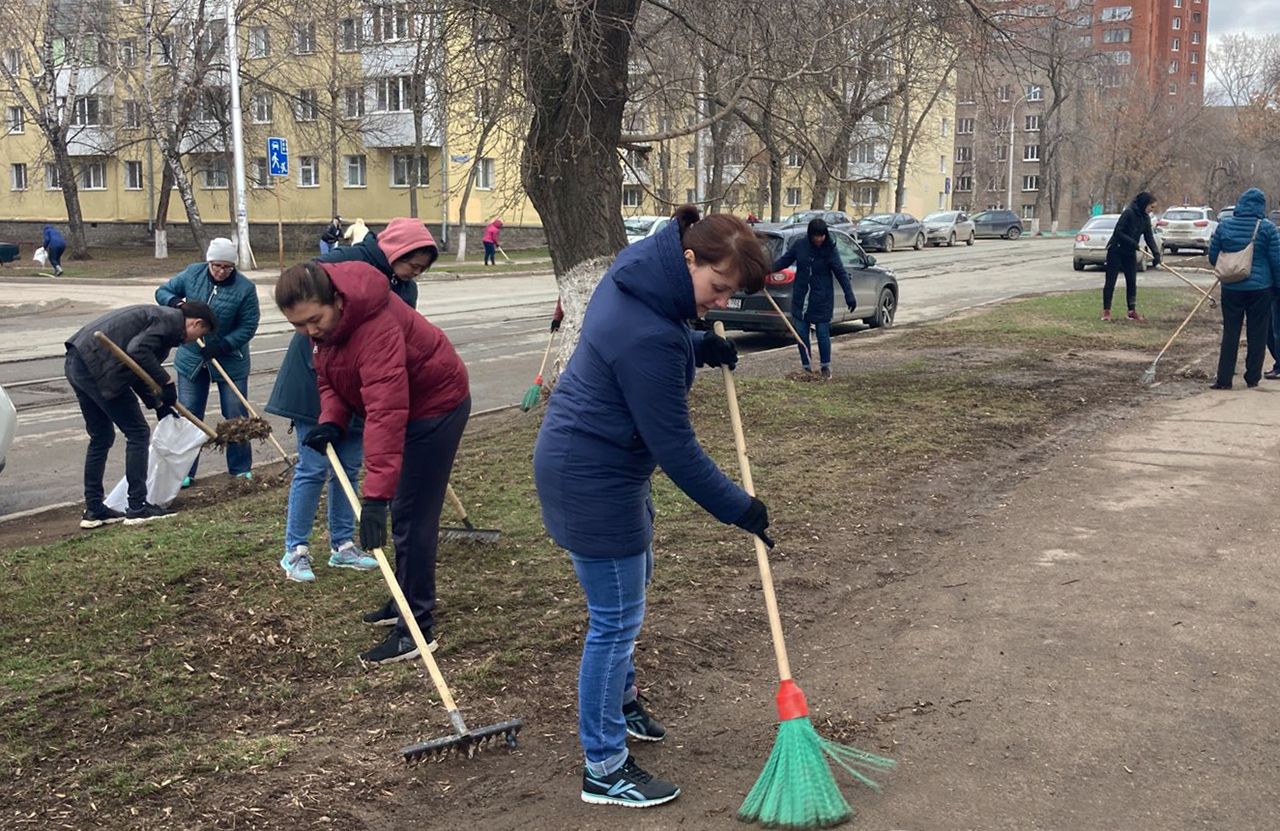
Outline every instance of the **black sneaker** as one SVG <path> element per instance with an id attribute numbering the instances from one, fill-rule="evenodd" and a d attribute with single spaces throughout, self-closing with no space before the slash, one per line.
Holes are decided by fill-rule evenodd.
<path id="1" fill-rule="evenodd" d="M 125 514 L 105 506 L 101 506 L 95 509 L 87 509 L 83 512 L 79 528 L 86 529 L 94 529 L 106 525 L 120 522 L 125 518 Z"/>
<path id="2" fill-rule="evenodd" d="M 399 615 L 393 600 L 389 599 L 383 606 L 376 610 L 365 614 L 362 619 L 366 625 L 377 626 L 395 626 L 399 619 Z"/>
<path id="3" fill-rule="evenodd" d="M 389 664 L 418 657 L 420 653 L 412 638 L 407 635 L 402 635 L 393 630 L 379 645 L 359 656 L 362 662 L 371 666 Z M 429 629 L 423 632 L 424 638 L 427 642 L 429 652 L 436 652 L 437 644 Z"/>
<path id="4" fill-rule="evenodd" d="M 134 525 L 146 523 L 157 519 L 175 516 L 177 512 L 147 502 L 141 509 L 129 509 L 125 515 L 124 525 Z"/>
<path id="5" fill-rule="evenodd" d="M 643 705 L 641 696 L 624 705 L 622 710 L 626 724 L 626 730 L 628 735 L 638 740 L 655 742 L 664 739 L 667 732 L 665 726 L 648 714 Z"/>
<path id="6" fill-rule="evenodd" d="M 655 777 L 639 767 L 633 756 L 628 756 L 626 762 L 617 770 L 607 776 L 597 777 L 584 770 L 581 798 L 584 802 L 592 804 L 609 804 L 640 808 L 650 807 L 668 802 L 676 798 L 680 792 L 679 787 L 673 783 Z"/>
<path id="7" fill-rule="evenodd" d="M 824 380 L 829 380 L 832 376 L 831 370 L 829 366 L 822 366 L 820 369 L 821 375 Z"/>

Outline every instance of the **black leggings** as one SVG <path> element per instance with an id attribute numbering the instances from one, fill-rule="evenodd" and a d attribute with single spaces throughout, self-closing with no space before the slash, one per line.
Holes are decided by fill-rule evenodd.
<path id="1" fill-rule="evenodd" d="M 1126 282 L 1126 299 L 1128 311 L 1136 310 L 1136 252 L 1130 251 L 1123 251 L 1117 247 L 1108 248 L 1105 264 L 1105 280 L 1103 292 L 1103 304 L 1104 310 L 1111 310 L 1114 292 L 1119 272 L 1123 270 Z"/>

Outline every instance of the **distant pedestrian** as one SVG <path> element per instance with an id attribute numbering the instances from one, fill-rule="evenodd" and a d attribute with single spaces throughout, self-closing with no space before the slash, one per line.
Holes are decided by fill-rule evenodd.
<path id="1" fill-rule="evenodd" d="M 247 396 L 250 367 L 249 343 L 259 327 L 260 311 L 256 286 L 236 268 L 237 245 L 228 238 L 216 238 L 209 245 L 205 262 L 193 264 L 158 288 L 155 293 L 157 304 L 179 307 L 192 300 L 208 303 L 217 314 L 220 325 L 219 332 L 206 338 L 203 346 L 190 342 L 182 346 L 175 355 L 174 367 L 178 377 L 178 398 L 199 419 L 205 417 L 211 383 L 217 385 L 223 418 L 247 417 L 247 411 L 221 374 L 208 361 L 217 360 L 241 393 Z M 227 444 L 225 453 L 229 474 L 242 479 L 251 478 L 252 452 L 249 442 Z M 199 461 L 198 456 L 182 486 L 188 487 L 196 474 Z"/>
<path id="2" fill-rule="evenodd" d="M 1153 266 L 1158 266 L 1162 259 L 1162 253 L 1154 238 L 1150 217 L 1157 209 L 1158 202 L 1151 193 L 1145 191 L 1138 194 L 1118 219 L 1107 246 L 1102 321 L 1111 322 L 1111 310 L 1114 291 L 1119 272 L 1124 271 L 1126 283 L 1127 318 L 1136 322 L 1145 322 L 1145 318 L 1136 311 L 1136 266 L 1141 242 L 1145 240 L 1152 257 Z"/>
<path id="3" fill-rule="evenodd" d="M 1242 251 L 1252 244 L 1252 264 L 1248 277 L 1241 281 L 1222 284 L 1221 301 L 1223 332 L 1216 379 L 1211 389 L 1232 389 L 1242 325 L 1245 324 L 1246 350 L 1244 381 L 1249 388 L 1256 388 L 1261 377 L 1269 331 L 1272 321 L 1272 299 L 1280 283 L 1280 232 L 1266 216 L 1266 197 L 1261 189 L 1251 188 L 1240 197 L 1233 215 L 1221 220 L 1210 241 L 1209 262 L 1216 266 L 1222 254 Z"/>
<path id="4" fill-rule="evenodd" d="M 438 256 L 438 249 L 433 237 L 420 220 L 415 218 L 395 218 L 378 234 L 369 232 L 355 245 L 334 249 L 319 259 L 323 264 L 356 261 L 364 262 L 374 267 L 388 278 L 392 292 L 411 307 L 416 307 L 418 295 L 416 279 L 434 263 Z"/>
<path id="5" fill-rule="evenodd" d="M 496 264 L 496 250 L 500 247 L 499 236 L 504 224 L 501 218 L 494 220 L 486 229 L 483 237 L 484 251 L 484 265 Z"/>
<path id="6" fill-rule="evenodd" d="M 79 527 L 89 530 L 123 520 L 127 524 L 136 524 L 171 515 L 172 511 L 146 502 L 150 430 L 139 405 L 139 397 L 162 418 L 171 413 L 178 396 L 174 383 L 162 366 L 172 348 L 216 333 L 218 326 L 216 314 L 206 303 L 192 301 L 178 309 L 147 305 L 134 305 L 114 310 L 87 325 L 66 341 L 65 374 L 78 401 L 89 438 L 83 473 L 85 507 Z M 128 499 L 127 512 L 123 514 L 104 505 L 103 477 L 117 427 L 126 438 L 125 469 Z M 100 331 L 133 358 L 162 389 L 157 396 L 93 334 Z"/>
<path id="7" fill-rule="evenodd" d="M 340 239 L 348 245 L 354 245 L 365 239 L 370 231 L 362 218 L 357 218 L 346 230 Z"/>
<path id="8" fill-rule="evenodd" d="M 851 313 L 856 307 L 856 301 L 847 272 L 825 222 L 821 217 L 809 221 L 806 235 L 796 240 L 782 257 L 773 263 L 772 270 L 776 273 L 795 263 L 795 276 L 793 284 L 790 315 L 793 325 L 804 341 L 800 354 L 803 370 L 811 373 L 809 337 L 811 327 L 816 333 L 819 348 L 821 376 L 825 379 L 831 378 L 831 349 L 830 326 L 834 311 L 834 293 L 833 278 L 839 282 L 847 308 Z"/>
<path id="9" fill-rule="evenodd" d="M 66 241 L 62 234 L 52 225 L 45 225 L 43 233 L 43 246 L 49 258 L 49 262 L 53 269 L 54 276 L 61 276 L 64 272 L 59 262 L 66 248 Z"/>
<path id="10" fill-rule="evenodd" d="M 319 249 L 321 257 L 335 247 L 343 235 L 340 217 L 335 216 L 322 233 L 319 243 Z"/>

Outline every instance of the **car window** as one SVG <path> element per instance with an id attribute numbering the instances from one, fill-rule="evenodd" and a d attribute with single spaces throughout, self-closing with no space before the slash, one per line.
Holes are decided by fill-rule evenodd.
<path id="1" fill-rule="evenodd" d="M 850 238 L 842 234 L 834 233 L 833 235 L 839 256 L 847 268 L 862 268 L 867 264 L 860 251 Z"/>
<path id="2" fill-rule="evenodd" d="M 859 221 L 858 225 L 887 225 L 891 224 L 894 218 L 894 214 L 873 214 L 865 217 Z"/>
<path id="3" fill-rule="evenodd" d="M 973 217 L 975 222 L 984 222 L 990 219 L 990 212 L 981 212 Z"/>
<path id="4" fill-rule="evenodd" d="M 1099 231 L 1104 230 L 1109 231 L 1114 229 L 1118 220 L 1116 216 L 1100 217 L 1091 218 L 1081 230 L 1086 230 Z"/>
<path id="5" fill-rule="evenodd" d="M 759 240 L 765 253 L 771 264 L 779 259 L 785 252 L 785 243 L 781 237 L 773 235 L 758 235 Z"/>
<path id="6" fill-rule="evenodd" d="M 924 218 L 924 222 L 950 222 L 953 218 L 958 216 L 955 212 L 947 211 L 941 211 L 928 214 Z"/>
<path id="7" fill-rule="evenodd" d="M 914 216 L 910 214 L 903 214 L 902 217 L 904 224 L 913 224 L 917 222 Z"/>
<path id="8" fill-rule="evenodd" d="M 1204 212 L 1200 210 L 1190 209 L 1173 209 L 1165 212 L 1162 219 L 1169 220 L 1185 221 L 1192 220 L 1199 220 L 1204 218 Z"/>

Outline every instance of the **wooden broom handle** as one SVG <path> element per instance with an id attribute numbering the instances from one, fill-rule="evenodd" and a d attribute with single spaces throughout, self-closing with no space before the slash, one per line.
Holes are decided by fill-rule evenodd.
<path id="1" fill-rule="evenodd" d="M 760 291 L 768 300 L 773 307 L 778 313 L 787 327 L 795 338 L 798 344 L 804 351 L 806 356 L 811 360 L 810 350 L 808 345 L 800 336 L 790 321 L 789 316 L 783 312 L 776 302 L 768 292 L 767 288 Z M 717 330 L 717 334 L 723 335 L 723 326 Z"/>
<path id="2" fill-rule="evenodd" d="M 548 342 L 540 368 L 534 383 L 540 386 L 542 385 L 542 379 L 556 333 L 553 329 L 550 335 Z"/>
<path id="3" fill-rule="evenodd" d="M 154 394 L 159 395 L 161 391 L 160 385 L 126 352 L 101 331 L 96 331 L 93 336 L 139 377 L 143 380 Z M 211 439 L 217 439 L 217 433 L 204 422 L 195 416 L 181 403 L 175 401 L 173 408 L 184 417 L 203 431 Z"/>
<path id="4" fill-rule="evenodd" d="M 374 548 L 371 553 L 377 561 L 383 577 L 391 593 L 401 617 L 406 623 L 422 659 L 446 709 L 452 713 L 457 711 L 457 707 L 444 679 L 429 649 L 422 632 L 396 579 L 394 571 L 388 562 L 381 548 Z M 361 515 L 361 504 L 333 446 L 329 444 L 325 449 L 335 476 L 350 502 L 357 522 Z"/>
<path id="5" fill-rule="evenodd" d="M 212 357 L 207 360 L 216 370 L 233 391 L 235 395 L 253 418 L 259 418 L 255 409 L 218 361 Z M 290 457 L 272 433 L 268 433 L 268 437 L 279 452 L 283 460 L 287 463 L 291 462 Z M 202 349 L 205 345 L 203 338 L 198 338 L 196 342 Z"/>
<path id="6" fill-rule="evenodd" d="M 775 654 L 781 681 L 790 680 L 791 674 L 766 545 L 758 536 L 752 534 L 769 620 Z M 755 493 L 746 447 L 733 373 L 728 366 L 721 366 L 724 379 L 731 421 L 734 433 L 735 443 L 745 491 L 754 497 Z M 718 320 L 714 325 L 715 334 L 724 338 L 724 326 Z"/>

